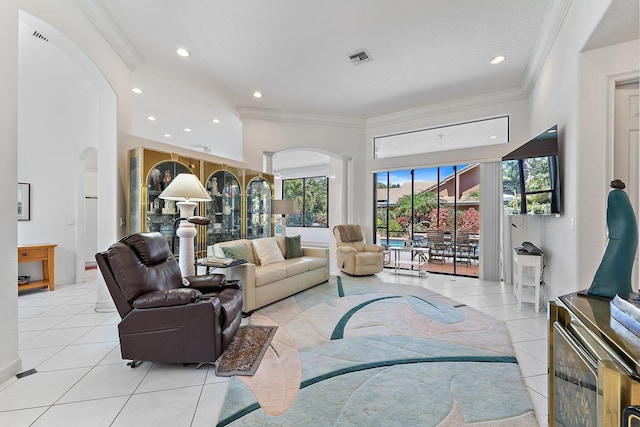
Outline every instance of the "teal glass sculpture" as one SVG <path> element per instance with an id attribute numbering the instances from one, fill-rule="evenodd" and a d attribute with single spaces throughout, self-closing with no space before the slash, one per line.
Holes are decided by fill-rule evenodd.
<path id="1" fill-rule="evenodd" d="M 607 212 L 608 241 L 605 252 L 587 294 L 604 297 L 612 298 L 619 294 L 632 293 L 631 277 L 638 240 L 638 233 L 636 217 L 628 196 L 623 190 L 626 186 L 621 180 L 615 180 L 611 182 L 612 189 L 608 195 Z"/>

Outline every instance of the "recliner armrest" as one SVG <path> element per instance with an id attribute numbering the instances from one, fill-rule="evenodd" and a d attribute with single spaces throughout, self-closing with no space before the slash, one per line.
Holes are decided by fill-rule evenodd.
<path id="1" fill-rule="evenodd" d="M 369 252 L 382 252 L 384 251 L 384 247 L 380 245 L 376 244 L 365 244 L 364 247 L 364 251 Z"/>
<path id="2" fill-rule="evenodd" d="M 178 289 L 174 289 L 159 291 L 153 291 L 142 295 L 135 299 L 132 304 L 136 308 L 141 309 L 176 306 L 188 304 L 194 302 L 203 295 L 198 289 L 184 288 L 180 288 Z"/>
<path id="3" fill-rule="evenodd" d="M 222 274 L 209 274 L 211 275 L 193 276 L 188 276 L 184 278 L 190 284 L 186 287 L 196 289 L 204 293 L 216 292 L 222 290 L 226 282 L 226 275 Z"/>
<path id="4" fill-rule="evenodd" d="M 357 253 L 357 251 L 355 248 L 348 246 L 341 246 L 337 247 L 337 249 L 339 252 L 347 254 L 350 253 Z"/>

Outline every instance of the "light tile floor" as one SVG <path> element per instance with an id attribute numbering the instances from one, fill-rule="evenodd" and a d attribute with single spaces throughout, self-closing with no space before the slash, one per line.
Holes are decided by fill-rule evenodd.
<path id="1" fill-rule="evenodd" d="M 215 377 L 214 368 L 205 366 L 197 370 L 192 366 L 144 363 L 132 370 L 121 360 L 117 333 L 118 313 L 95 313 L 96 283 L 57 285 L 55 291 L 37 290 L 21 294 L 18 299 L 19 311 L 19 346 L 24 370 L 35 368 L 37 373 L 18 379 L 14 377 L 0 385 L 0 426 L 98 426 L 213 426 L 220 410 L 228 379 Z M 547 313 L 534 313 L 533 304 L 523 304 L 522 309 L 517 308 L 511 285 L 474 279 L 433 274 L 420 278 L 412 274 L 393 274 L 391 269 L 377 275 L 380 280 L 428 288 L 506 322 L 526 384 L 528 388 L 540 426 L 547 426 Z"/>

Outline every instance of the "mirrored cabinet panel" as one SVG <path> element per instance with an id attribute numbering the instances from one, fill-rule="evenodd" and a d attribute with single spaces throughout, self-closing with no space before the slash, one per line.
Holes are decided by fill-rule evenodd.
<path id="1" fill-rule="evenodd" d="M 272 215 L 271 211 L 273 190 L 273 185 L 264 177 L 260 175 L 252 177 L 248 170 L 246 177 L 248 181 L 246 192 L 246 239 L 253 239 L 273 236 Z"/>

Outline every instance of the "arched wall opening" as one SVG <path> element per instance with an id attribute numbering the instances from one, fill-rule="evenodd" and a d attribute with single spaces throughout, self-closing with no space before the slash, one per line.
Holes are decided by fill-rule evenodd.
<path id="1" fill-rule="evenodd" d="M 276 176 L 274 198 L 282 199 L 282 180 L 286 179 L 319 176 L 327 176 L 329 180 L 329 200 L 328 204 L 329 216 L 328 228 L 296 227 L 287 227 L 287 235 L 300 235 L 303 242 L 308 245 L 316 245 L 329 247 L 332 268 L 335 264 L 335 240 L 332 230 L 336 225 L 348 223 L 351 209 L 348 204 L 348 196 L 350 177 L 350 165 L 351 159 L 329 151 L 320 149 L 300 147 L 282 150 L 277 152 L 264 152 L 263 157 L 263 164 L 265 171 L 272 173 Z"/>
<path id="2" fill-rule="evenodd" d="M 37 243 L 43 239 L 58 244 L 56 251 L 56 281 L 61 284 L 84 281 L 86 216 L 85 209 L 86 162 L 96 151 L 95 162 L 95 180 L 96 193 L 101 195 L 95 206 L 95 244 L 97 248 L 106 248 L 118 238 L 117 209 L 118 171 L 117 160 L 117 99 L 112 87 L 88 56 L 63 34 L 43 20 L 27 12 L 19 11 L 19 68 L 18 179 L 33 184 L 33 220 L 18 226 L 18 241 L 25 243 Z M 96 311 L 112 311 L 114 307 L 102 278 L 98 274 Z M 46 38 L 35 37 L 35 31 Z"/>

